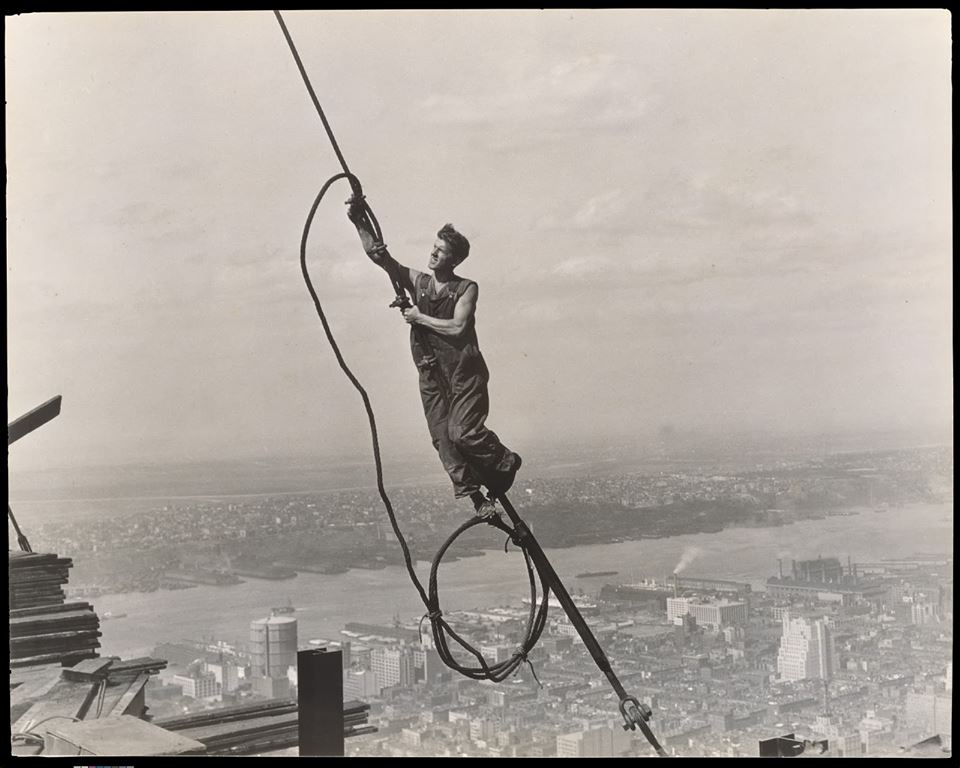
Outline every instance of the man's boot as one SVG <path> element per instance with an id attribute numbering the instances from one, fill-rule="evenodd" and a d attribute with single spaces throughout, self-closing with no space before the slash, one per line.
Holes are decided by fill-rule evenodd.
<path id="1" fill-rule="evenodd" d="M 499 514 L 493 500 L 486 497 L 479 491 L 475 491 L 470 497 L 475 506 L 475 513 L 478 518 L 485 520 L 489 519 Z"/>
<path id="2" fill-rule="evenodd" d="M 495 497 L 506 493 L 512 486 L 522 463 L 520 455 L 509 451 L 505 455 L 502 464 L 506 465 L 508 469 L 492 472 L 487 486 L 491 496 Z"/>

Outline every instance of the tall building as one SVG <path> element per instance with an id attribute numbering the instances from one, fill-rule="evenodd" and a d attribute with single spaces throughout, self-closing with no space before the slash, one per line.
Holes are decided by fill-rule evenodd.
<path id="1" fill-rule="evenodd" d="M 218 685 L 215 676 L 212 672 L 204 672 L 196 671 L 189 675 L 174 675 L 172 679 L 173 684 L 180 686 L 184 696 L 196 699 L 208 699 L 215 698 L 218 694 Z"/>
<path id="2" fill-rule="evenodd" d="M 434 648 L 421 647 L 413 649 L 412 655 L 414 668 L 414 682 L 423 682 L 429 684 L 433 684 L 449 679 L 448 669 L 437 652 Z"/>
<path id="3" fill-rule="evenodd" d="M 481 741 L 485 742 L 489 742 L 495 739 L 501 727 L 501 722 L 499 718 L 491 717 L 477 717 L 471 719 L 469 723 L 469 731 L 471 740 L 475 742 Z"/>
<path id="4" fill-rule="evenodd" d="M 296 665 L 297 651 L 297 619 L 288 615 L 274 615 L 268 618 L 255 620 L 250 624 L 250 649 L 252 677 L 287 678 L 288 667 Z"/>
<path id="5" fill-rule="evenodd" d="M 343 671 L 343 695 L 345 700 L 356 699 L 365 699 L 380 695 L 381 689 L 377 683 L 375 674 L 372 670 L 356 669 L 349 669 Z"/>
<path id="6" fill-rule="evenodd" d="M 690 598 L 670 597 L 666 599 L 667 620 L 675 624 L 676 620 L 688 614 L 691 602 Z"/>
<path id="7" fill-rule="evenodd" d="M 377 683 L 381 689 L 392 686 L 410 686 L 414 681 L 414 661 L 412 653 L 406 648 L 400 647 L 390 648 L 381 647 L 372 649 L 370 657 L 371 669 L 375 674 Z"/>
<path id="8" fill-rule="evenodd" d="M 290 696 L 290 681 L 288 677 L 260 677 L 253 677 L 251 682 L 253 691 L 263 697 L 269 699 L 286 698 Z"/>
<path id="9" fill-rule="evenodd" d="M 516 649 L 516 645 L 500 644 L 481 644 L 478 649 L 485 659 L 492 663 L 499 663 L 507 660 L 512 656 Z"/>
<path id="10" fill-rule="evenodd" d="M 558 735 L 556 739 L 556 753 L 558 757 L 611 757 L 623 755 L 631 748 L 631 736 L 620 728 L 614 728 L 607 726 Z"/>
<path id="11" fill-rule="evenodd" d="M 940 619 L 939 609 L 939 605 L 931 600 L 925 595 L 921 593 L 915 596 L 913 601 L 910 605 L 910 623 L 917 625 L 923 625 L 933 623 L 939 623 Z"/>
<path id="12" fill-rule="evenodd" d="M 204 666 L 206 671 L 211 673 L 215 676 L 216 682 L 220 685 L 222 693 L 231 693 L 237 690 L 239 686 L 239 670 L 236 664 L 229 660 L 224 659 L 222 655 L 215 661 L 207 661 Z"/>
<path id="13" fill-rule="evenodd" d="M 861 602 L 879 603 L 886 599 L 889 586 L 876 580 L 865 581 L 859 577 L 856 566 L 850 563 L 845 571 L 838 558 L 821 558 L 815 560 L 793 561 L 790 576 L 784 576 L 781 562 L 778 576 L 767 578 L 767 595 L 777 599 L 801 600 L 837 603 L 849 605 Z"/>
<path id="14" fill-rule="evenodd" d="M 940 613 L 946 620 L 952 620 L 953 616 L 953 581 L 951 580 L 939 586 L 938 593 L 938 598 Z"/>
<path id="15" fill-rule="evenodd" d="M 812 726 L 812 730 L 820 736 L 825 737 L 828 742 L 828 755 L 839 757 L 859 757 L 863 755 L 861 736 L 855 728 L 845 724 L 842 718 L 836 715 L 821 714 L 816 717 L 816 722 Z"/>
<path id="16" fill-rule="evenodd" d="M 824 620 L 804 617 L 793 618 L 787 612 L 783 619 L 783 628 L 777 660 L 777 668 L 781 681 L 797 681 L 807 679 L 830 679 L 838 669 L 838 663 L 832 631 Z"/>
<path id="17" fill-rule="evenodd" d="M 707 626 L 718 630 L 723 627 L 741 625 L 745 624 L 748 619 L 748 603 L 740 601 L 728 601 L 702 602 L 686 598 L 667 598 L 667 619 L 675 624 L 683 617 L 688 615 L 692 617 L 699 626 Z"/>
<path id="18" fill-rule="evenodd" d="M 815 560 L 793 561 L 792 567 L 794 580 L 819 583 L 821 584 L 842 582 L 844 575 L 844 569 L 838 558 L 825 558 L 819 557 Z"/>
<path id="19" fill-rule="evenodd" d="M 952 736 L 952 692 L 938 691 L 931 688 L 922 692 L 911 691 L 907 693 L 905 701 L 905 720 L 908 726 L 925 736 L 936 734 Z"/>
<path id="20" fill-rule="evenodd" d="M 859 732 L 837 731 L 834 735 L 827 734 L 828 748 L 828 756 L 846 757 L 859 757 L 863 756 L 864 748 Z"/>

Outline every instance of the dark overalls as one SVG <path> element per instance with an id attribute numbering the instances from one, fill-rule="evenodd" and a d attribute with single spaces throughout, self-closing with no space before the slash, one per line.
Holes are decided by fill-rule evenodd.
<path id="1" fill-rule="evenodd" d="M 484 423 L 489 411 L 488 385 L 489 373 L 479 349 L 473 318 L 460 336 L 444 336 L 423 326 L 412 326 L 411 331 L 411 346 L 414 360 L 420 372 L 419 385 L 425 414 L 433 444 L 453 484 L 456 498 L 466 497 L 509 469 L 509 451 Z M 456 304 L 472 281 L 456 277 L 439 289 L 429 274 L 421 274 L 416 283 L 416 305 L 421 312 L 438 319 L 453 319 Z"/>

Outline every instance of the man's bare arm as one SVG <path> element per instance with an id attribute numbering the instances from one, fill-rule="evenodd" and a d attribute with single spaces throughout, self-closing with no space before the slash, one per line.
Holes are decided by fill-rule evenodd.
<path id="1" fill-rule="evenodd" d="M 452 319 L 440 319 L 424 314 L 414 307 L 404 311 L 404 318 L 408 323 L 424 325 L 442 335 L 455 337 L 461 335 L 469 326 L 474 316 L 478 297 L 478 288 L 475 283 L 471 283 L 457 302 L 454 309 L 454 315 Z"/>
<path id="2" fill-rule="evenodd" d="M 359 214 L 362 210 L 350 199 L 348 211 L 348 216 L 357 229 L 363 248 L 372 262 L 383 269 L 402 286 L 410 291 L 414 291 L 415 281 L 420 273 L 397 262 L 377 240 Z"/>

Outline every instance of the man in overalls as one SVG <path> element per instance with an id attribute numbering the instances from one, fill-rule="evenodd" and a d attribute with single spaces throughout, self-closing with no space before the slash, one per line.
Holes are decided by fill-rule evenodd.
<path id="1" fill-rule="evenodd" d="M 419 370 L 419 384 L 424 411 L 433 443 L 453 484 L 456 498 L 471 498 L 478 514 L 485 516 L 494 513 L 493 503 L 481 493 L 481 485 L 486 486 L 492 498 L 510 488 L 521 465 L 521 457 L 504 446 L 495 433 L 485 426 L 489 405 L 487 385 L 489 373 L 479 349 L 475 326 L 475 313 L 478 294 L 478 284 L 455 274 L 454 270 L 469 254 L 469 241 L 448 223 L 438 233 L 427 265 L 432 275 L 401 265 L 388 254 L 364 223 L 362 202 L 348 201 L 348 217 L 355 224 L 364 248 L 371 260 L 394 277 L 415 299 L 415 305 L 403 311 L 404 320 L 411 325 L 411 346 L 414 360 Z"/>

